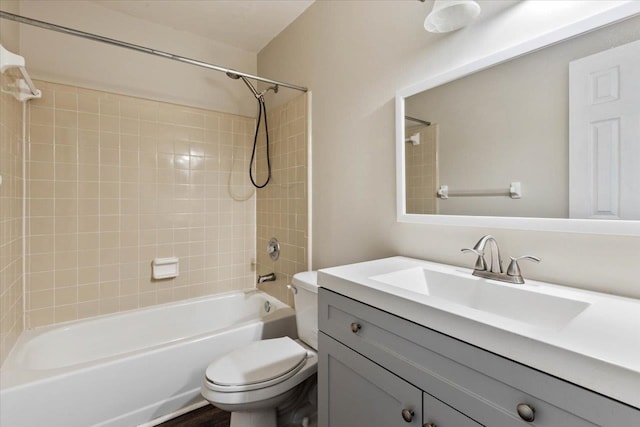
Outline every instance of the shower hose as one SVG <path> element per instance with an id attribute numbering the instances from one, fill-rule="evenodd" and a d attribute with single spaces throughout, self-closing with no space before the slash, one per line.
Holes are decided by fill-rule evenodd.
<path id="1" fill-rule="evenodd" d="M 270 145 L 268 127 L 266 105 L 263 96 L 258 96 L 258 115 L 254 137 L 253 148 L 249 168 L 249 175 L 253 186 L 259 189 L 266 187 L 271 179 L 270 149 Z M 259 131 L 262 120 L 264 116 L 264 124 L 266 140 L 266 157 L 268 174 L 265 182 L 260 185 L 256 183 L 256 180 L 253 175 L 253 169 L 257 148 L 257 144 Z"/>

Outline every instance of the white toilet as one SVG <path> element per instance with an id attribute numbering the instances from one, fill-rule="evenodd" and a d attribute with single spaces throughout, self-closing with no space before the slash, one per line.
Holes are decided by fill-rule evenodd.
<path id="1" fill-rule="evenodd" d="M 203 397 L 218 408 L 232 412 L 230 427 L 277 427 L 277 409 L 285 406 L 307 391 L 305 380 L 310 379 L 317 371 L 317 342 L 318 338 L 317 311 L 317 273 L 310 271 L 296 274 L 293 278 L 291 288 L 294 293 L 297 326 L 299 339 L 295 340 L 287 337 L 258 341 L 233 351 L 214 361 L 208 366 L 201 390 Z"/>

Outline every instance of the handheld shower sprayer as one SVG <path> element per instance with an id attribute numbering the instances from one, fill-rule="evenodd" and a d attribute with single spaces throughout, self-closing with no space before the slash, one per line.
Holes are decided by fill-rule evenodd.
<path id="1" fill-rule="evenodd" d="M 258 102 L 258 115 L 257 119 L 252 153 L 249 168 L 249 177 L 254 187 L 259 189 L 267 186 L 271 179 L 272 174 L 271 171 L 269 145 L 270 147 L 267 120 L 267 114 L 264 96 L 270 89 L 277 93 L 279 88 L 278 85 L 271 86 L 260 92 L 250 83 L 246 77 L 228 70 L 225 75 L 235 80 L 241 79 L 254 95 Z M 266 181 L 260 185 L 256 183 L 253 174 L 253 167 L 256 153 L 259 130 L 263 115 L 264 113 L 264 122 L 266 142 L 266 152 L 267 170 L 268 172 Z"/>
<path id="2" fill-rule="evenodd" d="M 278 85 L 271 86 L 267 88 L 261 92 L 258 92 L 256 88 L 248 81 L 248 79 L 241 75 L 234 73 L 230 71 L 227 71 L 226 74 L 229 77 L 236 80 L 241 79 L 244 83 L 250 90 L 256 98 L 256 99 L 260 100 L 269 90 L 273 90 L 276 93 L 278 93 L 279 87 Z"/>

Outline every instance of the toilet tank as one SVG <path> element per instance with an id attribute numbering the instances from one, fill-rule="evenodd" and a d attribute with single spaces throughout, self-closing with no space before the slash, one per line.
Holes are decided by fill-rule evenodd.
<path id="1" fill-rule="evenodd" d="M 312 348 L 317 350 L 318 346 L 318 300 L 317 295 L 318 291 L 317 278 L 317 271 L 308 271 L 295 274 L 292 280 L 296 314 L 296 320 L 299 339 L 300 339 Z"/>

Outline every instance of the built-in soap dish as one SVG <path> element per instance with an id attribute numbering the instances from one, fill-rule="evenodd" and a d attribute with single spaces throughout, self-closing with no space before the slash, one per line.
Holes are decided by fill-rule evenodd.
<path id="1" fill-rule="evenodd" d="M 174 278 L 179 275 L 179 259 L 176 257 L 170 257 L 166 258 L 155 258 L 152 262 L 152 275 L 153 279 L 163 279 Z"/>

